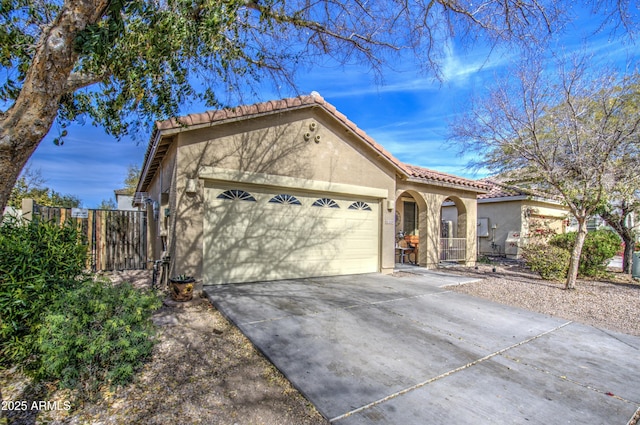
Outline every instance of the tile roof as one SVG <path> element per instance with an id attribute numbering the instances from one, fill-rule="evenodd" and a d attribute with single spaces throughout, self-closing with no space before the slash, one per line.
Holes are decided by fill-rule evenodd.
<path id="1" fill-rule="evenodd" d="M 489 190 L 487 193 L 478 195 L 478 199 L 489 199 L 513 197 L 521 196 L 530 197 L 542 198 L 550 200 L 555 200 L 554 196 L 545 193 L 534 189 L 525 188 L 506 183 L 494 178 L 486 178 L 477 181 L 484 183 Z"/>
<path id="2" fill-rule="evenodd" d="M 307 95 L 294 98 L 290 98 L 268 101 L 251 105 L 243 105 L 235 107 L 209 111 L 191 114 L 177 118 L 156 122 L 156 130 L 166 130 L 224 121 L 239 118 L 246 118 L 252 116 L 267 114 L 279 111 L 295 109 L 315 104 L 322 105 L 326 103 L 322 97 L 313 95 Z"/>
<path id="3" fill-rule="evenodd" d="M 410 176 L 416 178 L 428 181 L 432 181 L 459 186 L 464 186 L 485 191 L 489 188 L 483 181 L 467 179 L 453 175 L 421 167 L 405 164 L 405 166 L 409 171 Z"/>
<path id="4" fill-rule="evenodd" d="M 322 98 L 317 92 L 313 92 L 309 95 L 306 95 L 278 100 L 274 100 L 255 104 L 191 114 L 177 118 L 156 122 L 155 126 L 145 157 L 143 165 L 144 184 L 148 184 L 153 176 L 145 176 L 145 167 L 148 161 L 158 161 L 158 158 L 148 158 L 152 153 L 154 141 L 160 132 L 195 126 L 211 125 L 231 120 L 243 119 L 292 110 L 313 107 L 320 107 L 339 121 L 352 132 L 361 138 L 384 158 L 396 167 L 399 173 L 407 177 L 422 180 L 426 183 L 446 184 L 474 190 L 482 193 L 488 189 L 483 183 L 407 164 L 400 161 L 333 106 Z"/>

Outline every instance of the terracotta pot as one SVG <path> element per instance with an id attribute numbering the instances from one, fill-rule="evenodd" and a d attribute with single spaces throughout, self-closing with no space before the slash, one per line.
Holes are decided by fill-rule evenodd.
<path id="1" fill-rule="evenodd" d="M 194 284 L 195 280 L 185 281 L 176 281 L 170 280 L 170 295 L 173 300 L 182 302 L 191 300 L 193 296 Z"/>

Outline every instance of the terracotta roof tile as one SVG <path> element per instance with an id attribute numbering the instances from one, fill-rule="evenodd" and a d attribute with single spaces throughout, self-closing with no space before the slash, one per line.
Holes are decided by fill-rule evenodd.
<path id="1" fill-rule="evenodd" d="M 484 182 L 480 181 L 467 179 L 453 175 L 413 165 L 405 164 L 412 177 L 429 181 L 429 180 L 461 186 L 469 187 L 474 189 L 478 189 L 483 191 L 488 190 L 488 186 Z"/>
<path id="2" fill-rule="evenodd" d="M 541 198 L 545 198 L 553 201 L 555 197 L 546 193 L 536 190 L 517 186 L 506 183 L 494 178 L 486 178 L 477 181 L 486 184 L 489 190 L 487 194 L 479 194 L 477 199 L 490 199 L 523 196 L 527 196 Z"/>
<path id="3" fill-rule="evenodd" d="M 273 100 L 251 105 L 241 105 L 236 107 L 191 114 L 184 116 L 156 122 L 156 130 L 166 130 L 178 128 L 185 126 L 219 122 L 224 120 L 237 118 L 248 117 L 253 115 L 270 113 L 276 111 L 317 104 L 325 107 L 329 105 L 323 98 L 318 95 L 308 95 L 295 98 L 290 98 L 279 100 Z"/>

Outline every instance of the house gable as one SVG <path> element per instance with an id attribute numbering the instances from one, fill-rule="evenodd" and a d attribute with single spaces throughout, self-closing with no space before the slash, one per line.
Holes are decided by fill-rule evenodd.
<path id="1" fill-rule="evenodd" d="M 172 144 L 176 135 L 194 132 L 201 129 L 218 127 L 223 130 L 223 124 L 236 124 L 244 128 L 232 132 L 245 131 L 260 123 L 260 118 L 265 118 L 267 124 L 289 112 L 311 109 L 315 110 L 314 114 L 319 120 L 322 115 L 328 128 L 332 128 L 340 138 L 358 140 L 357 146 L 394 170 L 399 179 L 410 182 L 455 188 L 481 193 L 486 191 L 486 185 L 482 182 L 470 180 L 401 162 L 334 107 L 316 93 L 311 95 L 273 101 L 190 115 L 157 123 L 148 146 L 137 191 L 142 192 L 146 191 L 156 171 L 164 153 L 169 150 L 168 146 Z M 315 129 L 310 128 L 302 134 L 310 133 L 311 140 L 316 140 Z"/>
<path id="2" fill-rule="evenodd" d="M 352 132 L 346 131 L 343 125 L 319 108 L 304 108 L 272 115 L 255 117 L 245 120 L 236 120 L 177 134 L 179 179 L 183 177 L 190 178 L 199 174 L 202 167 L 213 167 L 251 173 L 258 173 L 330 182 L 361 185 L 387 186 L 395 180 L 396 168 L 378 152 Z"/>

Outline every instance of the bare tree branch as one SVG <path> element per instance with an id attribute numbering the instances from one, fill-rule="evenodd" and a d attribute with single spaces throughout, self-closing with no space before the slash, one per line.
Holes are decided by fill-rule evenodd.
<path id="1" fill-rule="evenodd" d="M 474 102 L 471 112 L 462 117 L 451 126 L 452 139 L 460 142 L 465 150 L 475 151 L 485 158 L 476 163 L 498 172 L 516 174 L 523 179 L 536 182 L 560 196 L 580 225 L 566 286 L 574 288 L 582 244 L 586 232 L 586 220 L 600 209 L 615 199 L 612 195 L 621 179 L 619 168 L 624 160 L 625 166 L 636 170 L 640 162 L 640 124 L 638 99 L 640 92 L 637 75 L 632 79 L 619 77 L 610 70 L 604 69 L 594 72 L 586 66 L 590 62 L 583 57 L 570 63 L 560 63 L 558 75 L 549 73 L 538 59 L 523 63 L 522 68 L 513 81 L 503 79 L 484 101 Z M 624 179 L 626 185 L 631 184 L 631 179 Z"/>

